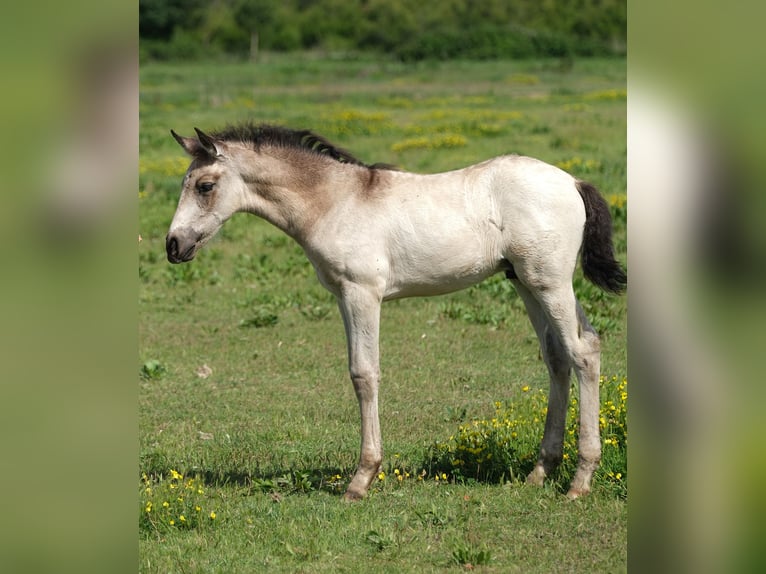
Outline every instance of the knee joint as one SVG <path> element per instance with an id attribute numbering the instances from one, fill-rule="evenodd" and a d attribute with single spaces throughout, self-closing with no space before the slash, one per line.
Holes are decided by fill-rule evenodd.
<path id="1" fill-rule="evenodd" d="M 369 399 L 375 396 L 378 384 L 378 373 L 373 370 L 358 370 L 354 369 L 350 374 L 353 385 L 358 398 L 361 399 Z"/>

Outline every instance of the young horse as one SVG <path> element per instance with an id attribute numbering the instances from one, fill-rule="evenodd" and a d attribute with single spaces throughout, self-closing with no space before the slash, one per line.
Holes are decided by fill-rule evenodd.
<path id="1" fill-rule="evenodd" d="M 572 368 L 580 385 L 579 463 L 567 495 L 572 499 L 589 492 L 592 475 L 600 460 L 599 409 L 600 339 L 586 318 L 572 290 L 572 275 L 580 252 L 584 275 L 606 291 L 621 292 L 627 285 L 627 276 L 614 257 L 609 207 L 593 186 L 541 161 L 522 156 L 502 156 L 460 170 L 430 175 L 407 173 L 379 165 L 367 166 L 314 133 L 269 126 L 239 125 L 208 135 L 195 128 L 197 138 L 181 137 L 171 130 L 172 135 L 193 159 L 184 178 L 180 200 L 165 243 L 170 263 L 188 262 L 235 212 L 251 212 L 275 225 L 301 244 L 321 282 L 337 299 L 347 335 L 349 369 L 361 412 L 361 449 L 359 466 L 344 496 L 348 501 L 364 497 L 383 460 L 378 411 L 380 310 L 382 301 L 403 297 L 441 294 L 465 288 L 503 270 L 524 301 L 550 374 L 550 392 L 545 429 L 537 462 L 526 481 L 538 485 L 560 464 Z"/>

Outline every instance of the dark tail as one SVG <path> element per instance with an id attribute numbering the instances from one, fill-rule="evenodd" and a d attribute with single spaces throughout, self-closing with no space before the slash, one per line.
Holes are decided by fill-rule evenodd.
<path id="1" fill-rule="evenodd" d="M 575 185 L 584 202 L 586 217 L 581 255 L 581 261 L 585 277 L 598 286 L 607 291 L 614 293 L 621 293 L 627 288 L 627 274 L 615 259 L 612 238 L 612 221 L 608 204 L 595 187 L 591 184 L 578 180 Z"/>

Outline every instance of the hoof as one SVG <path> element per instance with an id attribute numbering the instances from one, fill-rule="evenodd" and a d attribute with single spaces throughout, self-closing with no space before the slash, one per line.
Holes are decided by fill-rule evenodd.
<path id="1" fill-rule="evenodd" d="M 570 488 L 566 495 L 567 499 L 571 500 L 575 500 L 581 497 L 589 494 L 589 490 L 583 489 L 574 488 Z"/>
<path id="2" fill-rule="evenodd" d="M 543 486 L 546 475 L 544 469 L 540 466 L 536 466 L 529 474 L 526 479 L 526 483 L 531 485 L 538 486 Z"/>
<path id="3" fill-rule="evenodd" d="M 361 500 L 365 497 L 365 493 L 357 491 L 347 490 L 344 494 L 342 498 L 343 502 L 349 503 L 354 502 Z"/>

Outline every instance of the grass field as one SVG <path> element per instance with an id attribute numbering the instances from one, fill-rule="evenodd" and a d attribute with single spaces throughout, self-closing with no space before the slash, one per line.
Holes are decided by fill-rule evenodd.
<path id="1" fill-rule="evenodd" d="M 253 216 L 236 215 L 191 264 L 172 266 L 165 261 L 164 240 L 188 161 L 169 133 L 171 127 L 184 136 L 246 119 L 314 130 L 369 163 L 384 162 L 422 173 L 454 169 L 505 153 L 529 154 L 560 166 L 600 188 L 614 209 L 618 257 L 626 260 L 626 73 L 624 60 L 582 60 L 570 67 L 555 61 L 422 63 L 264 55 L 260 63 L 148 64 L 141 69 L 139 272 L 140 297 L 138 377 L 140 404 L 139 527 L 141 572 L 424 572 L 468 568 L 490 572 L 624 572 L 627 546 L 626 299 L 605 295 L 577 276 L 576 288 L 587 312 L 602 335 L 604 388 L 604 461 L 591 496 L 573 503 L 563 497 L 573 467 L 575 424 L 567 444 L 569 459 L 547 487 L 540 490 L 520 483 L 541 438 L 547 377 L 530 324 L 511 285 L 499 276 L 469 290 L 447 296 L 389 302 L 382 309 L 380 412 L 385 454 L 383 472 L 366 500 L 354 505 L 341 504 L 340 496 L 356 466 L 359 444 L 359 409 L 348 377 L 342 323 L 332 297 L 322 289 L 300 249 L 279 231 Z M 511 454 L 498 472 L 487 473 L 488 455 Z M 475 450 L 456 462 L 460 448 Z"/>

